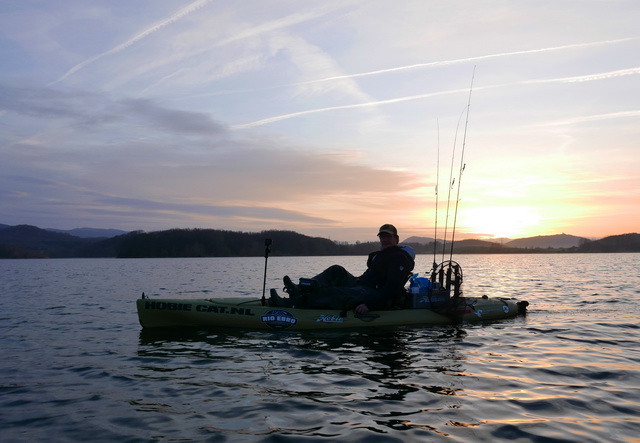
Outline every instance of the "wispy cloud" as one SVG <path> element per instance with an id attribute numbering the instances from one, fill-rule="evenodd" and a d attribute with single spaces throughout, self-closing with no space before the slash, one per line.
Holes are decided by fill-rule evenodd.
<path id="1" fill-rule="evenodd" d="M 211 0 L 197 0 L 186 7 L 180 10 L 166 19 L 147 28 L 125 42 L 110 49 L 102 53 L 92 57 L 74 66 L 63 75 L 49 85 L 52 85 L 62 81 L 78 71 L 104 57 L 115 54 L 127 48 L 153 33 L 193 12 L 206 5 Z"/>

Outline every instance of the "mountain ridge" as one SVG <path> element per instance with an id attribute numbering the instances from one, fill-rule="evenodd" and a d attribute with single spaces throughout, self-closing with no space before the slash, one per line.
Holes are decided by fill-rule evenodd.
<path id="1" fill-rule="evenodd" d="M 531 237 L 515 239 L 504 243 L 504 246 L 508 247 L 527 248 L 568 248 L 577 247 L 591 240 L 584 237 L 575 236 L 562 233 L 563 234 L 547 235 L 543 235 Z"/>

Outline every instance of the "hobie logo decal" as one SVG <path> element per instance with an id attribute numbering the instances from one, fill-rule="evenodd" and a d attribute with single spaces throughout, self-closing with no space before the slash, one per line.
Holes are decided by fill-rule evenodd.
<path id="1" fill-rule="evenodd" d="M 270 327 L 274 329 L 285 329 L 297 324 L 298 320 L 292 314 L 287 311 L 275 309 L 269 311 L 261 316 L 261 321 L 266 324 Z"/>
<path id="2" fill-rule="evenodd" d="M 331 323 L 343 323 L 344 319 L 342 317 L 335 315 L 321 315 L 317 318 L 316 322 Z"/>

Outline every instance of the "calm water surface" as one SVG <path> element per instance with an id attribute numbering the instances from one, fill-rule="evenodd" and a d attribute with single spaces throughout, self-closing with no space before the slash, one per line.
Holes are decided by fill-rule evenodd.
<path id="1" fill-rule="evenodd" d="M 133 303 L 142 291 L 153 297 L 261 296 L 265 258 L 37 260 L 0 260 L 1 333 L 0 392 L 2 441 L 209 441 L 213 442 L 292 441 L 504 441 L 639 442 L 640 436 L 640 254 L 551 255 L 457 255 L 465 273 L 466 294 L 511 296 L 531 302 L 528 317 L 488 324 L 322 332 L 195 331 L 178 333 L 141 331 Z M 281 276 L 309 276 L 336 262 L 356 273 L 364 271 L 365 257 L 269 258 L 267 287 L 281 287 Z M 419 256 L 417 269 L 427 271 L 433 257 Z"/>

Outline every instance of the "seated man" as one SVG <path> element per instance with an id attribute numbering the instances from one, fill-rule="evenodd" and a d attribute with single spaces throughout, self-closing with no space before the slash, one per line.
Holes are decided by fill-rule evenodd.
<path id="1" fill-rule="evenodd" d="M 365 314 L 370 310 L 392 309 L 394 297 L 401 295 L 404 291 L 404 286 L 414 267 L 414 260 L 415 254 L 412 248 L 408 246 L 398 246 L 399 238 L 396 228 L 390 224 L 386 224 L 380 227 L 378 234 L 380 240 L 381 250 L 370 253 L 367 262 L 367 270 L 359 277 L 354 276 L 341 266 L 337 265 L 332 266 L 313 278 L 314 282 L 314 288 L 309 294 L 304 294 L 298 285 L 293 284 L 289 276 L 284 276 L 285 291 L 289 293 L 290 298 L 281 298 L 273 288 L 270 301 L 272 306 L 318 309 L 326 308 L 331 309 L 355 309 L 356 314 Z"/>

